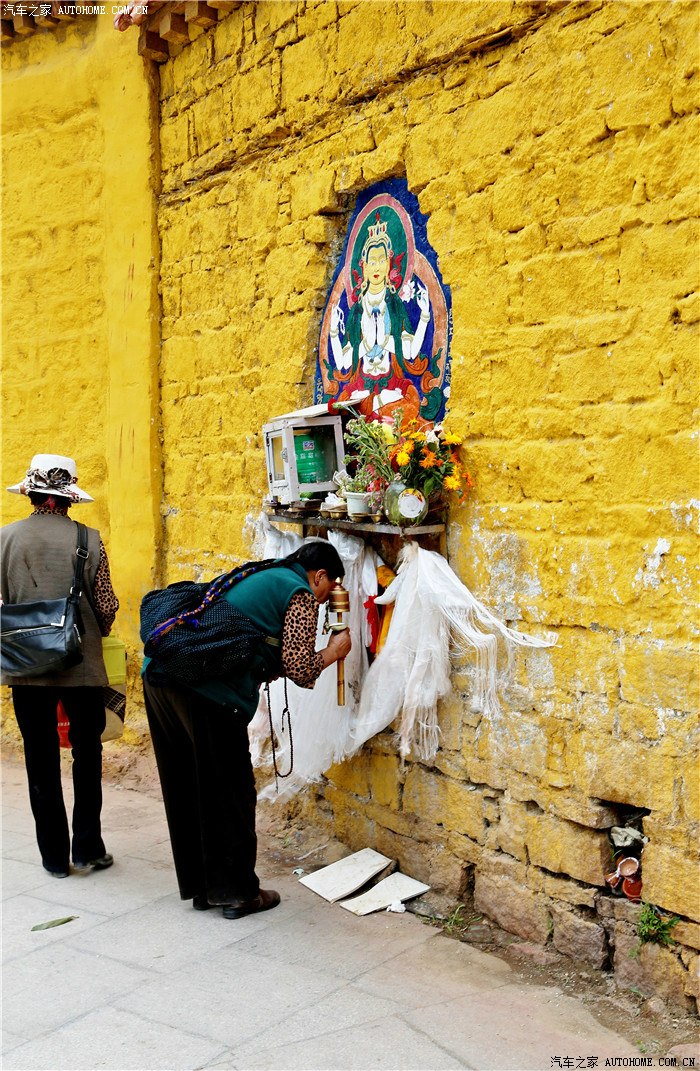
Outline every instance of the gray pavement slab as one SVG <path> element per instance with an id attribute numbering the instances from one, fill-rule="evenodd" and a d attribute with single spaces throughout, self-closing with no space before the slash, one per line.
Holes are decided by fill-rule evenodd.
<path id="1" fill-rule="evenodd" d="M 54 880 L 43 872 L 36 847 L 23 767 L 7 764 L 3 767 L 3 894 L 3 1071 L 97 1071 L 145 1071 L 279 1069 L 422 1069 L 465 1068 L 517 1071 L 550 1068 L 552 1055 L 634 1055 L 638 1050 L 594 1021 L 581 1002 L 563 996 L 559 990 L 521 984 L 509 966 L 497 958 L 447 938 L 409 913 L 356 917 L 303 888 L 279 860 L 261 853 L 259 869 L 265 885 L 280 889 L 283 903 L 273 911 L 229 922 L 217 911 L 197 912 L 179 899 L 160 800 L 105 784 L 104 828 L 106 845 L 116 858 L 113 868 Z M 71 914 L 78 918 L 62 926 L 32 933 L 34 924 Z"/>

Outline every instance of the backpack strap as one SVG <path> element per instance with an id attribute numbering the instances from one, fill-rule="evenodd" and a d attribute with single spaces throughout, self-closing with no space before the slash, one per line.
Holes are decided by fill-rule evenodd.
<path id="1" fill-rule="evenodd" d="M 180 625 L 188 624 L 195 628 L 199 627 L 201 614 L 214 602 L 225 595 L 227 591 L 236 584 L 254 574 L 282 563 L 277 559 L 268 559 L 260 562 L 249 562 L 215 579 L 209 586 L 201 602 L 194 608 L 188 611 L 184 611 L 162 622 L 155 627 L 148 639 L 148 643 L 156 643 L 173 628 Z"/>

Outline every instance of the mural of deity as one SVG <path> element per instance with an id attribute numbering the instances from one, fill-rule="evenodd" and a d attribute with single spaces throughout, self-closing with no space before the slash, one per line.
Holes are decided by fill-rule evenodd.
<path id="1" fill-rule="evenodd" d="M 448 352 L 450 331 L 449 290 L 441 283 L 435 254 L 427 243 L 424 219 L 413 196 L 399 179 L 365 192 L 358 200 L 321 324 L 315 401 L 343 401 L 358 391 L 370 392 L 361 410 L 384 418 L 400 406 L 405 418 L 418 417 L 432 422 L 442 417 L 449 392 Z"/>

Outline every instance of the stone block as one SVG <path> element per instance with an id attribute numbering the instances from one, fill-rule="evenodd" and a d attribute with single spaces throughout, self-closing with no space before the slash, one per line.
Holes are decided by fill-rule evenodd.
<path id="1" fill-rule="evenodd" d="M 657 995 L 672 1004 L 685 1006 L 685 991 L 688 975 L 677 956 L 670 950 L 654 943 L 647 943 L 640 946 L 637 936 L 624 924 L 618 923 L 615 929 L 614 971 L 616 979 L 624 985 L 635 986 L 646 996 Z"/>
<path id="2" fill-rule="evenodd" d="M 234 131 L 250 131 L 265 118 L 275 115 L 280 102 L 280 73 L 278 63 L 274 62 L 253 68 L 237 76 L 235 82 L 235 90 L 231 95 L 231 111 Z"/>
<path id="3" fill-rule="evenodd" d="M 602 968 L 606 963 L 608 956 L 607 940 L 604 928 L 599 924 L 585 919 L 575 912 L 553 904 L 551 908 L 553 924 L 553 943 L 558 950 L 574 959 L 585 962 L 596 968 Z"/>
<path id="4" fill-rule="evenodd" d="M 494 920 L 498 925 L 510 932 L 529 940 L 545 943 L 549 933 L 550 918 L 545 898 L 534 893 L 506 877 L 477 874 L 475 879 L 474 896 L 474 907 Z"/>
<path id="5" fill-rule="evenodd" d="M 369 762 L 369 785 L 372 798 L 379 804 L 395 810 L 399 807 L 401 789 L 400 776 L 400 760 L 394 756 L 377 754 L 372 756 Z"/>
<path id="6" fill-rule="evenodd" d="M 524 862 L 527 860 L 526 842 L 529 816 L 526 806 L 506 796 L 501 799 L 500 806 L 500 819 L 496 831 L 496 840 L 499 847 L 505 852 Z"/>
<path id="7" fill-rule="evenodd" d="M 527 844 L 530 862 L 555 874 L 565 874 L 589 884 L 603 886 L 605 873 L 610 863 L 610 851 L 609 842 L 605 834 L 562 820 L 550 815 L 537 815 L 529 814 Z"/>
<path id="8" fill-rule="evenodd" d="M 481 791 L 469 783 L 459 783 L 441 775 L 436 775 L 415 765 L 407 774 L 403 795 L 403 809 L 454 832 L 461 833 L 477 840 L 483 837 L 484 829 Z"/>
<path id="9" fill-rule="evenodd" d="M 320 169 L 316 174 L 301 173 L 292 177 L 291 182 L 292 204 L 292 215 L 295 220 L 302 219 L 326 212 L 336 212 L 338 207 L 338 200 L 334 185 L 334 172 L 330 169 Z"/>
<path id="10" fill-rule="evenodd" d="M 683 945 L 689 946 L 700 951 L 700 927 L 699 923 L 680 921 L 673 928 L 673 936 L 674 940 Z"/>
<path id="11" fill-rule="evenodd" d="M 356 796 L 368 799 L 370 795 L 369 780 L 369 762 L 367 756 L 359 754 L 341 763 L 333 765 L 327 772 L 328 779 L 339 788 Z"/>
<path id="12" fill-rule="evenodd" d="M 667 911 L 674 912 L 693 921 L 700 921 L 700 886 L 698 882 L 698 860 L 687 851 L 683 852 L 651 841 L 645 848 L 643 859 L 643 893 L 644 899 Z"/>

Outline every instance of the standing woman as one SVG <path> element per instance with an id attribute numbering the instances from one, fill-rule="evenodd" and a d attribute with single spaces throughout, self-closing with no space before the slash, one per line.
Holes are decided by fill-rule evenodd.
<path id="1" fill-rule="evenodd" d="M 105 869 L 114 863 L 101 838 L 101 735 L 106 724 L 102 688 L 108 683 L 100 638 L 109 634 L 119 605 L 112 588 L 106 552 L 97 529 L 87 528 L 88 554 L 85 564 L 80 610 L 85 628 L 82 638 L 83 662 L 69 669 L 43 676 L 2 681 L 12 686 L 13 705 L 23 740 L 30 799 L 43 866 L 53 877 L 68 877 L 70 857 L 77 868 Z M 76 464 L 71 458 L 50 454 L 35 454 L 25 479 L 7 490 L 28 496 L 34 509 L 27 518 L 0 529 L 0 589 L 4 605 L 67 597 L 73 582 L 76 559 L 77 527 L 67 514 L 71 505 L 94 501 L 77 484 Z M 74 799 L 71 842 L 61 783 L 60 750 L 57 726 L 57 703 L 61 700 L 70 724 L 69 735 L 72 750 Z"/>

